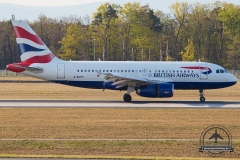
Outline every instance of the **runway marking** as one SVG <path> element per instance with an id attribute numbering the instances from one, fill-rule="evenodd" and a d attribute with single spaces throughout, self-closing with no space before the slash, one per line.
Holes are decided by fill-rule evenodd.
<path id="1" fill-rule="evenodd" d="M 0 108 L 200 108 L 223 109 L 221 108 L 228 109 L 240 109 L 240 101 L 212 101 L 201 103 L 203 102 L 193 101 L 149 101 L 134 101 L 130 103 L 127 103 L 119 101 L 80 101 L 72 100 L 74 101 L 68 100 L 64 101 L 58 100 L 29 100 L 31 101 L 23 100 L 0 100 Z"/>

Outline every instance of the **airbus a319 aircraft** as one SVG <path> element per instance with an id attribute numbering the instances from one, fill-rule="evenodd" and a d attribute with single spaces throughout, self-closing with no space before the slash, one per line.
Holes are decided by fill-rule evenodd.
<path id="1" fill-rule="evenodd" d="M 13 29 L 15 34 L 21 59 L 21 63 L 15 63 L 7 65 L 8 70 L 41 79 L 66 85 L 86 88 L 120 90 L 127 90 L 122 99 L 126 102 L 131 102 L 132 99 L 130 93 L 135 91 L 139 96 L 146 97 L 159 98 L 172 97 L 174 93 L 174 89 L 191 90 L 199 90 L 200 94 L 200 101 L 205 102 L 203 91 L 207 89 L 217 89 L 231 86 L 237 83 L 237 78 L 233 75 L 229 73 L 222 67 L 215 64 L 203 62 L 158 62 L 108 61 L 65 61 L 56 57 L 25 21 L 19 20 L 12 20 Z"/>

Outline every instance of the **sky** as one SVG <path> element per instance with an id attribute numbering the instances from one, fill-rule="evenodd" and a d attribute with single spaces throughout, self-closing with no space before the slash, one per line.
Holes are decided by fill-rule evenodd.
<path id="1" fill-rule="evenodd" d="M 20 19 L 33 21 L 37 19 L 41 13 L 48 17 L 53 18 L 66 17 L 71 15 L 75 15 L 83 17 L 87 15 L 92 16 L 92 13 L 95 12 L 100 5 L 107 2 L 114 3 L 122 5 L 128 2 L 139 2 L 143 5 L 148 4 L 150 5 L 148 6 L 154 10 L 160 10 L 167 14 L 170 13 L 169 6 L 177 1 L 181 2 L 186 1 L 191 4 L 197 2 L 204 4 L 214 3 L 216 0 L 0 0 L 0 20 L 9 20 L 15 14 L 16 19 Z M 222 1 L 235 4 L 240 6 L 240 0 L 217 0 Z M 19 4 L 21 6 L 15 6 Z"/>
<path id="2" fill-rule="evenodd" d="M 0 3 L 9 3 L 21 5 L 34 6 L 70 6 L 74 5 L 90 3 L 95 2 L 101 2 L 105 0 L 0 0 Z"/>
<path id="3" fill-rule="evenodd" d="M 82 4 L 86 4 L 86 3 L 110 1 L 110 2 L 113 0 L 0 0 L 0 4 L 1 2 L 5 3 L 9 3 L 22 5 L 33 6 L 68 6 Z M 194 2 L 207 3 L 214 2 L 217 0 L 180 0 L 180 3 L 182 1 Z M 166 4 L 170 4 L 174 2 L 179 1 L 179 0 L 155 0 L 159 2 L 159 4 L 163 4 L 165 6 Z M 231 2 L 229 3 L 239 4 L 240 2 L 239 0 L 219 0 L 217 1 Z M 121 3 L 121 0 L 119 0 L 119 3 Z M 146 0 L 146 4 L 148 1 Z M 132 0 L 128 0 L 130 1 Z M 140 0 L 141 1 L 143 0 Z"/>

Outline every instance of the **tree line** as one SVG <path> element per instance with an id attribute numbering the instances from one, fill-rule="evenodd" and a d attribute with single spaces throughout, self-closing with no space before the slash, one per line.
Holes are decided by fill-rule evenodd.
<path id="1" fill-rule="evenodd" d="M 215 1 L 217 2 L 208 4 L 181 2 L 176 2 L 169 6 L 171 13 L 167 14 L 159 10 L 154 11 L 147 5 L 142 5 L 136 2 L 122 5 L 107 3 L 100 5 L 96 12 L 89 16 L 81 17 L 73 16 L 54 18 L 50 18 L 42 14 L 34 22 L 28 22 L 33 29 L 56 56 L 66 60 L 96 60 L 100 59 L 106 61 L 124 61 L 128 60 L 133 61 L 198 61 L 198 60 L 215 63 L 223 66 L 229 69 L 239 69 L 240 35 L 240 6 L 231 3 Z M 20 61 L 19 55 L 10 20 L 1 20 L 0 25 L 0 68 L 4 69 L 7 64 Z"/>

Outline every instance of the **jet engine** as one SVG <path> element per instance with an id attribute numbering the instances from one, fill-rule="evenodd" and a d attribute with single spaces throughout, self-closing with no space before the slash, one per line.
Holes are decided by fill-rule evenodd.
<path id="1" fill-rule="evenodd" d="M 149 97 L 153 98 L 157 97 L 161 98 L 168 97 L 172 97 L 174 92 L 174 85 L 169 83 L 163 83 L 159 84 L 152 84 L 141 86 L 137 88 L 136 93 L 140 96 L 145 97 Z"/>

